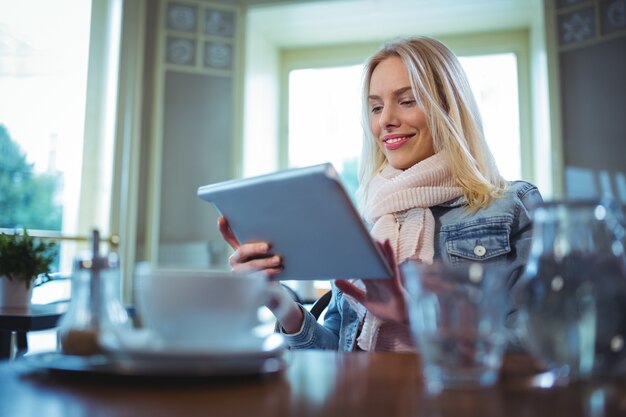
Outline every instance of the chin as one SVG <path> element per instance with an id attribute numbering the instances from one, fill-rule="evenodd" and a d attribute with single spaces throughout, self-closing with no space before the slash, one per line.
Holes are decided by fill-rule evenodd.
<path id="1" fill-rule="evenodd" d="M 388 163 L 394 168 L 400 170 L 405 170 L 413 166 L 417 162 L 409 161 L 404 161 L 396 159 L 395 160 L 393 159 L 387 158 Z"/>
<path id="2" fill-rule="evenodd" d="M 405 170 L 410 168 L 428 158 L 435 154 L 433 153 L 431 154 L 425 155 L 418 158 L 413 157 L 407 158 L 401 158 L 395 157 L 395 158 L 387 156 L 387 160 L 389 164 L 394 168 L 400 170 Z"/>

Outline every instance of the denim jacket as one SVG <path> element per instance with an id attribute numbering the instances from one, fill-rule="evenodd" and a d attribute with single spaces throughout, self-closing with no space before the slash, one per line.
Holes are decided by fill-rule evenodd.
<path id="1" fill-rule="evenodd" d="M 473 262 L 482 262 L 510 267 L 512 272 L 509 287 L 513 285 L 523 270 L 530 251 L 531 239 L 531 209 L 543 200 L 538 190 L 533 184 L 521 181 L 509 182 L 501 197 L 493 201 L 489 206 L 473 211 L 467 209 L 465 197 L 461 197 L 435 207 L 431 208 L 436 223 L 434 247 L 435 251 L 435 258 L 449 264 L 456 265 Z M 354 350 L 360 322 L 359 318 L 342 293 L 333 285 L 331 299 L 322 325 L 303 307 L 304 321 L 300 331 L 294 334 L 284 334 L 287 343 L 293 349 L 324 349 L 350 351 Z"/>

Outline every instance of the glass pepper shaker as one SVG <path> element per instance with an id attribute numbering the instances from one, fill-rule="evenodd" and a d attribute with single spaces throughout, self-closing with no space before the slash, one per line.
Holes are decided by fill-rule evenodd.
<path id="1" fill-rule="evenodd" d="M 98 341 L 99 336 L 102 331 L 118 329 L 129 325 L 129 318 L 126 310 L 120 301 L 119 292 L 119 267 L 117 255 L 113 252 L 105 256 L 100 256 L 100 238 L 98 230 L 93 230 L 91 237 L 91 254 L 87 257 L 79 257 L 75 260 L 73 269 L 71 298 L 67 313 L 63 316 L 59 324 L 59 339 L 62 352 L 71 355 L 91 355 L 101 353 L 101 348 Z"/>

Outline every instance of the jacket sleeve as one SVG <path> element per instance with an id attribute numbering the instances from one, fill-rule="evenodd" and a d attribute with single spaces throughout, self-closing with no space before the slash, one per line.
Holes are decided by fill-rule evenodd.
<path id="1" fill-rule="evenodd" d="M 307 309 L 300 305 L 304 315 L 303 325 L 297 333 L 287 334 L 281 331 L 288 345 L 292 349 L 313 349 L 338 350 L 339 333 L 341 322 L 341 313 L 339 310 L 337 302 L 337 288 L 333 285 L 331 299 L 324 317 L 324 325 L 321 325 Z"/>
<path id="2" fill-rule="evenodd" d="M 521 304 L 521 286 L 520 278 L 524 272 L 530 254 L 532 237 L 532 211 L 535 207 L 543 202 L 542 196 L 538 190 L 534 185 L 527 183 L 517 191 L 517 221 L 510 238 L 512 247 L 509 279 L 508 283 L 509 287 L 509 307 L 506 322 L 509 335 L 509 340 L 513 346 L 519 346 L 521 337 L 519 327 L 518 317 Z"/>
<path id="3" fill-rule="evenodd" d="M 512 250 L 510 257 L 511 273 L 509 283 L 509 287 L 513 289 L 524 269 L 530 254 L 532 235 L 532 211 L 535 207 L 543 202 L 541 195 L 536 187 L 525 182 L 525 185 L 518 190 L 516 194 L 517 199 L 516 204 L 516 221 L 511 231 L 510 242 Z"/>

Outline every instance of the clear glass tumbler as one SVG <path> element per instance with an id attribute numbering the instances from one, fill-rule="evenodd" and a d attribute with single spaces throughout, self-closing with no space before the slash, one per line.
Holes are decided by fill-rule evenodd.
<path id="1" fill-rule="evenodd" d="M 430 266 L 410 261 L 404 263 L 401 267 L 405 287 L 409 295 L 408 304 L 410 326 L 421 357 L 424 380 L 428 391 L 433 394 L 449 388 L 474 388 L 490 386 L 497 381 L 506 342 L 505 319 L 507 307 L 506 276 L 501 269 L 492 268 L 486 269 L 484 265 L 475 263 L 468 266 L 455 268 L 438 263 Z"/>
<path id="2" fill-rule="evenodd" d="M 626 269 L 623 244 L 620 240 L 620 223 L 611 210 L 596 201 L 578 202 L 553 202 L 545 203 L 535 209 L 531 254 L 526 270 L 519 283 L 521 306 L 519 318 L 523 337 L 529 351 L 563 382 L 600 376 L 626 375 Z"/>

